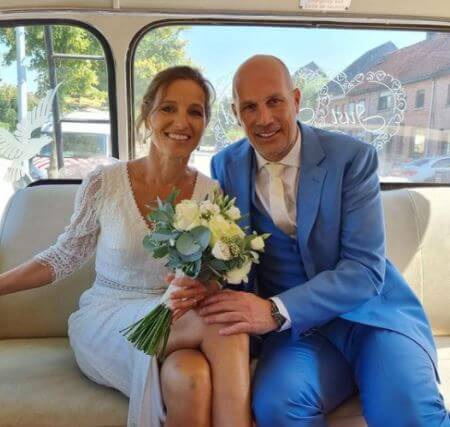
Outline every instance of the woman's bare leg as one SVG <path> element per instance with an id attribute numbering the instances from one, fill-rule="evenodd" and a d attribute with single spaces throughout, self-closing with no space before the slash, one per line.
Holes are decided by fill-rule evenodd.
<path id="1" fill-rule="evenodd" d="M 161 370 L 161 384 L 163 397 L 167 411 L 167 415 L 165 427 L 177 427 L 185 425 L 195 427 L 211 427 L 211 380 L 209 364 L 201 352 L 194 350 L 177 350 L 170 354 L 163 363 Z"/>
<path id="2" fill-rule="evenodd" d="M 217 325 L 207 325 L 195 311 L 191 310 L 175 323 L 172 329 L 168 345 L 168 354 L 180 349 L 200 349 L 209 363 L 212 379 L 212 426 L 217 427 L 247 427 L 251 425 L 250 395 L 249 360 L 248 336 L 244 334 L 239 334 L 231 336 L 220 336 L 217 330 L 221 328 Z"/>

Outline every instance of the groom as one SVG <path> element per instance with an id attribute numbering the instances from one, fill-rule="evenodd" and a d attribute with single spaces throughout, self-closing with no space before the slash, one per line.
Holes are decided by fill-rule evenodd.
<path id="1" fill-rule="evenodd" d="M 258 427 L 326 426 L 325 415 L 359 390 L 365 418 L 371 427 L 450 426 L 450 420 L 437 387 L 436 352 L 429 324 L 419 302 L 397 270 L 385 257 L 385 237 L 377 168 L 377 156 L 373 147 L 347 136 L 324 131 L 295 122 L 300 103 L 300 91 L 294 88 L 286 66 L 276 57 L 257 55 L 240 65 L 233 81 L 234 113 L 248 137 L 219 152 L 212 160 L 212 173 L 226 193 L 237 198 L 237 204 L 243 213 L 251 213 L 246 225 L 259 232 L 272 234 L 251 282 L 258 294 L 225 291 L 205 300 L 199 312 L 207 322 L 224 324 L 221 334 L 247 333 L 265 336 L 254 381 L 253 407 Z"/>

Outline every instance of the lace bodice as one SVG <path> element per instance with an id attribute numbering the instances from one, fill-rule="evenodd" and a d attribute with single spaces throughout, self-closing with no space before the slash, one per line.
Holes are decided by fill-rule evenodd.
<path id="1" fill-rule="evenodd" d="M 95 266 L 97 277 L 113 286 L 126 290 L 144 291 L 164 287 L 164 278 L 168 271 L 164 266 L 164 260 L 154 260 L 143 247 L 142 240 L 149 229 L 137 206 L 130 183 L 126 162 L 119 162 L 112 165 L 98 168 L 86 177 L 78 190 L 75 201 L 75 208 L 69 224 L 53 246 L 34 257 L 37 261 L 51 265 L 55 281 L 62 278 L 77 270 L 95 252 L 96 257 Z M 219 184 L 199 172 L 197 178 L 192 198 L 200 201 L 215 190 Z"/>

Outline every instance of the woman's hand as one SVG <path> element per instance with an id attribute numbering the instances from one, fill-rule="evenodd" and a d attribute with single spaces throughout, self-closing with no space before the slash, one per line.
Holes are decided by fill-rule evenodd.
<path id="1" fill-rule="evenodd" d="M 173 292 L 171 295 L 171 306 L 173 310 L 172 321 L 174 322 L 182 316 L 188 311 L 196 307 L 198 303 L 207 297 L 213 295 L 218 292 L 221 288 L 217 281 L 213 280 L 206 284 L 197 279 L 194 279 L 187 276 L 176 278 L 174 274 L 168 274 L 165 279 L 168 284 L 173 284 L 181 289 Z"/>

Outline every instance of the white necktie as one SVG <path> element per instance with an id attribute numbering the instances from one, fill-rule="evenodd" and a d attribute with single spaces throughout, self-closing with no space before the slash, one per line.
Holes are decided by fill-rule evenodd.
<path id="1" fill-rule="evenodd" d="M 264 165 L 270 176 L 269 189 L 269 195 L 270 211 L 273 222 L 277 226 L 283 231 L 288 234 L 290 233 L 291 225 L 289 220 L 285 198 L 284 185 L 281 176 L 284 170 L 285 166 L 281 164 L 273 163 L 268 163 Z"/>

